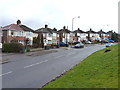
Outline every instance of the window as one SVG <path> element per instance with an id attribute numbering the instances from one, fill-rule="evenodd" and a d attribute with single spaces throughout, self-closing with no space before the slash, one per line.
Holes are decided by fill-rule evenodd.
<path id="1" fill-rule="evenodd" d="M 52 34 L 49 33 L 48 36 L 51 37 L 52 37 Z"/>
<path id="2" fill-rule="evenodd" d="M 11 35 L 14 35 L 14 33 L 15 32 L 11 31 Z"/>

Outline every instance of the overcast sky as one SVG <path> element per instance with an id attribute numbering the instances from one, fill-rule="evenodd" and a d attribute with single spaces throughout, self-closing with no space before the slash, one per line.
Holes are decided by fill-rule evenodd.
<path id="1" fill-rule="evenodd" d="M 72 18 L 76 17 L 74 20 L 74 26 L 73 24 L 74 30 L 78 28 L 83 29 L 81 30 L 88 31 L 90 27 L 91 28 L 95 31 L 100 31 L 98 30 L 102 29 L 105 31 L 113 30 L 117 32 L 118 32 L 118 1 L 120 0 L 0 0 L 0 26 L 4 26 L 15 23 L 19 19 L 21 20 L 22 24 L 26 25 L 31 28 L 35 30 L 39 28 L 44 27 L 45 24 L 48 24 L 48 27 L 51 28 L 57 28 L 58 30 L 62 28 L 64 27 L 62 26 L 68 26 L 68 29 L 71 30 L 72 26 Z M 77 18 L 77 16 L 80 16 L 80 18 Z"/>

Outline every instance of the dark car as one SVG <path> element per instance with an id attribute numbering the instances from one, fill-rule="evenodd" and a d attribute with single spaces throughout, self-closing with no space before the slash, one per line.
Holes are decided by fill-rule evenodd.
<path id="1" fill-rule="evenodd" d="M 84 48 L 84 44 L 81 42 L 77 44 L 73 47 L 78 48 Z"/>
<path id="2" fill-rule="evenodd" d="M 68 48 L 69 44 L 69 43 L 60 42 L 59 45 L 62 46 L 67 46 Z"/>
<path id="3" fill-rule="evenodd" d="M 108 43 L 110 42 L 106 40 L 102 40 L 101 43 Z"/>

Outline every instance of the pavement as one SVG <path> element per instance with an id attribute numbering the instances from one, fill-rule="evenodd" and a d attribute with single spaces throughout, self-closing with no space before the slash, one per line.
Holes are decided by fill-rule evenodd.
<path id="1" fill-rule="evenodd" d="M 45 50 L 42 48 L 31 49 L 30 52 L 22 53 L 0 53 L 1 55 L 0 63 L 4 64 L 12 61 L 12 58 L 16 56 L 22 56 L 20 55 L 27 56 L 39 56 L 51 53 L 58 52 L 58 51 L 72 49 L 69 47 L 59 47 L 61 48 L 57 48 L 46 50 Z"/>

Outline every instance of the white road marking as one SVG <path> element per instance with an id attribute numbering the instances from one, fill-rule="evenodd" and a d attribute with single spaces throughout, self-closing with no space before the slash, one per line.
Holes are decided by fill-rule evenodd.
<path id="1" fill-rule="evenodd" d="M 33 64 L 26 66 L 23 68 L 27 68 L 40 64 L 48 61 L 49 60 L 44 60 L 46 61 L 43 61 Z"/>
<path id="2" fill-rule="evenodd" d="M 70 52 L 72 53 L 69 53 L 65 56 L 70 56 L 76 53 L 74 52 Z"/>
<path id="3" fill-rule="evenodd" d="M 1 76 L 9 74 L 13 72 L 14 71 L 11 71 L 0 75 Z"/>
<path id="4" fill-rule="evenodd" d="M 55 57 L 55 59 L 62 57 L 62 55 L 60 56 Z"/>

